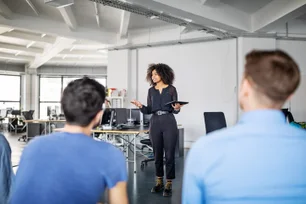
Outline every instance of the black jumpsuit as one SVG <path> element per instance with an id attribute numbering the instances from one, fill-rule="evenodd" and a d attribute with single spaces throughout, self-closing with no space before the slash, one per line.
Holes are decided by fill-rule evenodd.
<path id="1" fill-rule="evenodd" d="M 141 111 L 144 114 L 153 114 L 150 121 L 150 133 L 149 133 L 155 159 L 156 177 L 164 177 L 163 162 L 163 154 L 165 149 L 166 167 L 166 179 L 175 179 L 175 149 L 177 141 L 178 136 L 178 132 L 177 123 L 173 113 L 176 114 L 180 111 L 175 111 L 171 105 L 164 105 L 167 103 L 178 99 L 177 92 L 175 86 L 170 85 L 163 89 L 161 93 L 154 86 L 149 89 L 148 93 L 147 102 L 147 106 L 142 106 Z M 164 114 L 160 115 L 156 115 L 158 111 L 163 111 Z"/>

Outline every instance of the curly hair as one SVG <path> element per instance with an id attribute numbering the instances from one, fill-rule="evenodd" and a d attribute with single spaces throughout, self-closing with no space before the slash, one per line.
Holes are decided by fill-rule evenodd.
<path id="1" fill-rule="evenodd" d="M 150 64 L 148 70 L 147 68 L 147 73 L 146 80 L 151 84 L 149 85 L 153 85 L 155 84 L 152 79 L 152 71 L 155 70 L 160 77 L 164 84 L 172 85 L 175 78 L 175 75 L 173 69 L 167 65 L 165 64 L 159 63 L 157 64 Z"/>

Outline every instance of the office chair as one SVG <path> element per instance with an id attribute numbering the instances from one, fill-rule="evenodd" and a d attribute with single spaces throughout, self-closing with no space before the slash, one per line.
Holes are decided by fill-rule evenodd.
<path id="1" fill-rule="evenodd" d="M 207 134 L 216 130 L 217 130 L 228 127 L 227 126 L 225 116 L 223 112 L 204 112 L 204 121 L 206 130 L 206 134 Z"/>
<path id="2" fill-rule="evenodd" d="M 34 110 L 29 110 L 31 111 L 23 111 L 22 114 L 25 120 L 33 120 L 33 118 Z M 18 142 L 19 141 L 23 140 L 23 142 L 27 142 L 28 138 L 27 139 L 27 134 L 25 135 L 23 135 L 18 138 Z M 27 126 L 26 128 L 28 128 Z"/>
<path id="3" fill-rule="evenodd" d="M 292 114 L 289 110 L 288 108 L 283 108 L 285 109 L 281 109 L 283 113 L 284 114 L 286 119 L 289 123 L 294 122 L 295 122 Z"/>
<path id="4" fill-rule="evenodd" d="M 147 147 L 148 149 L 152 151 L 153 154 L 152 144 L 150 140 L 151 139 L 142 139 L 144 140 L 140 140 L 140 142 L 142 145 L 142 151 Z M 151 159 L 151 157 L 147 157 L 147 158 L 141 161 L 141 170 L 144 170 L 144 167 L 147 166 L 147 163 L 155 160 L 154 157 L 154 155 Z"/>

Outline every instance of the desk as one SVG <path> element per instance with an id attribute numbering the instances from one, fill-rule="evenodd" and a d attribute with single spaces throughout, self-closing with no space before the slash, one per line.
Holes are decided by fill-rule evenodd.
<path id="1" fill-rule="evenodd" d="M 119 134 L 126 135 L 130 136 L 130 134 L 133 138 L 134 153 L 133 157 L 134 169 L 134 173 L 136 173 L 137 166 L 136 165 L 136 154 L 137 150 L 136 145 L 136 139 L 139 134 L 147 133 L 149 132 L 149 128 L 140 126 L 139 128 L 128 129 L 122 130 L 118 130 L 114 129 L 106 130 L 93 129 L 92 132 L 93 139 L 95 136 L 95 134 L 104 134 L 102 133 L 109 134 Z M 54 129 L 55 132 L 61 132 L 65 129 L 63 128 L 57 128 L 59 129 Z M 128 138 L 128 143 L 130 143 L 130 141 Z"/>
<path id="2" fill-rule="evenodd" d="M 134 164 L 134 173 L 136 173 L 136 151 L 137 153 L 136 138 L 140 135 L 138 134 L 148 133 L 149 131 L 149 127 L 141 127 L 141 125 L 139 128 L 120 130 L 114 129 L 106 130 L 102 130 L 96 129 L 92 130 L 92 135 L 99 134 L 99 133 L 104 134 L 102 133 L 109 134 L 118 134 L 132 136 L 133 138 L 133 142 L 134 156 L 133 160 Z M 176 157 L 180 157 L 184 156 L 184 129 L 180 124 L 178 127 L 178 137 L 175 154 Z M 63 128 L 58 128 L 53 130 L 56 132 L 61 132 L 65 129 Z M 130 143 L 130 140 L 128 140 L 128 143 Z"/>
<path id="3" fill-rule="evenodd" d="M 27 124 L 31 123 L 36 124 L 44 124 L 44 130 L 46 136 L 47 133 L 47 129 L 49 130 L 48 132 L 51 133 L 51 123 L 62 122 L 67 122 L 64 120 L 57 120 L 41 119 L 37 119 L 33 120 L 25 120 L 23 121 Z M 29 128 L 27 128 L 26 138 L 26 142 L 28 140 L 29 130 Z"/>
<path id="4" fill-rule="evenodd" d="M 144 127 L 140 126 L 139 128 L 128 129 L 122 130 L 98 130 L 96 129 L 92 130 L 93 138 L 95 133 L 105 133 L 116 134 L 131 135 L 133 138 L 134 153 L 133 157 L 134 169 L 134 173 L 136 173 L 137 166 L 136 165 L 136 154 L 137 150 L 136 145 L 136 137 L 140 134 L 144 133 L 148 133 L 149 132 L 149 128 L 148 127 Z M 128 141 L 130 142 L 129 138 Z"/>

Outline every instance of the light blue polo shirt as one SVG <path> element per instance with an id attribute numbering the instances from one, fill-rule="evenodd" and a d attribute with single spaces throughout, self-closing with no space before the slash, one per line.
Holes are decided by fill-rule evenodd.
<path id="1" fill-rule="evenodd" d="M 218 131 L 212 133 L 199 139 L 193 146 L 188 155 L 184 173 L 182 203 L 185 204 L 276 204 L 306 204 L 306 131 L 292 126 L 286 123 L 285 118 L 282 112 L 277 110 L 259 110 L 245 113 L 242 117 L 238 124 L 231 128 Z"/>

